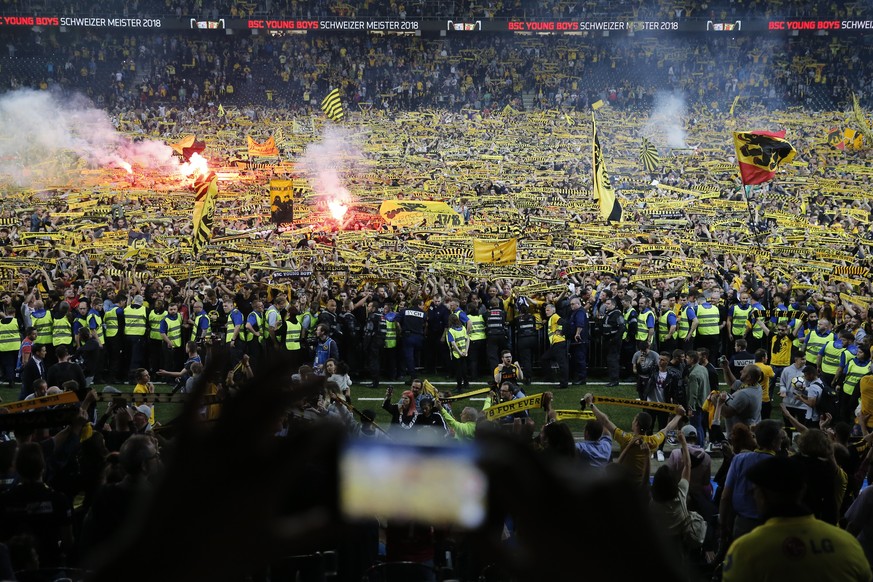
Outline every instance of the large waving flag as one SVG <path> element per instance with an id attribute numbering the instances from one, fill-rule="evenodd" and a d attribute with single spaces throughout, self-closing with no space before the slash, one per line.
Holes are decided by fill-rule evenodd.
<path id="1" fill-rule="evenodd" d="M 734 138 L 736 153 L 743 185 L 755 185 L 764 183 L 772 180 L 779 165 L 791 162 L 796 155 L 796 150 L 784 137 L 786 132 L 784 130 L 779 132 L 756 131 L 752 132 L 734 132 Z"/>
<path id="2" fill-rule="evenodd" d="M 601 218 L 609 221 L 622 221 L 622 209 L 611 184 L 609 175 L 605 167 L 593 112 L 592 114 L 593 130 L 593 191 L 595 201 L 599 201 Z"/>
<path id="3" fill-rule="evenodd" d="M 473 254 L 474 262 L 478 264 L 487 264 L 502 265 L 515 264 L 517 256 L 517 238 L 502 240 L 486 240 L 474 239 L 473 244 Z"/>
<path id="4" fill-rule="evenodd" d="M 195 179 L 194 188 L 196 194 L 193 215 L 192 252 L 196 256 L 204 245 L 208 244 L 212 237 L 213 221 L 217 195 L 217 176 L 213 171 L 205 175 L 201 174 Z"/>
<path id="5" fill-rule="evenodd" d="M 344 111 L 339 89 L 332 89 L 323 100 L 321 104 L 321 108 L 330 120 L 338 123 L 342 121 L 344 117 Z"/>
<path id="6" fill-rule="evenodd" d="M 865 115 L 859 103 L 857 96 L 853 92 L 853 115 L 857 126 L 857 130 L 863 137 L 867 137 L 869 142 L 870 128 Z"/>
<path id="7" fill-rule="evenodd" d="M 266 141 L 260 144 L 256 142 L 249 136 L 247 136 L 248 153 L 250 157 L 271 157 L 279 155 L 279 151 L 272 136 Z"/>
<path id="8" fill-rule="evenodd" d="M 185 159 L 190 161 L 191 156 L 195 153 L 202 153 L 205 149 L 206 145 L 204 141 L 197 141 L 195 135 L 187 135 L 178 142 L 174 144 L 170 144 L 171 148 Z"/>
<path id="9" fill-rule="evenodd" d="M 645 170 L 650 174 L 656 172 L 661 163 L 660 157 L 656 146 L 650 142 L 647 138 L 643 137 L 639 159 Z"/>

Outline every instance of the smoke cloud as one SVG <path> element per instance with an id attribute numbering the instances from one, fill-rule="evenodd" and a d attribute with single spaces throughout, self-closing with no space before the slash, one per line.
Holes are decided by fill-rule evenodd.
<path id="1" fill-rule="evenodd" d="M 106 112 L 93 106 L 83 95 L 62 95 L 50 92 L 25 89 L 0 95 L 0 125 L 3 129 L 4 139 L 0 139 L 0 180 L 22 187 L 36 187 L 74 182 L 77 173 L 72 171 L 82 163 L 91 168 L 124 167 L 126 162 L 137 166 L 168 171 L 179 164 L 173 160 L 171 148 L 160 142 L 149 140 L 133 142 L 116 130 Z"/>
<path id="2" fill-rule="evenodd" d="M 298 161 L 298 166 L 307 177 L 320 202 L 335 201 L 346 205 L 352 199 L 347 185 L 350 179 L 364 171 L 364 156 L 358 143 L 358 138 L 352 131 L 333 125 L 327 125 L 324 130 L 321 141 L 308 145 L 303 155 Z"/>
<path id="3" fill-rule="evenodd" d="M 676 92 L 658 92 L 655 96 L 653 110 L 643 132 L 652 142 L 674 148 L 687 148 L 686 139 L 685 119 L 687 112 L 686 102 L 683 94 Z"/>

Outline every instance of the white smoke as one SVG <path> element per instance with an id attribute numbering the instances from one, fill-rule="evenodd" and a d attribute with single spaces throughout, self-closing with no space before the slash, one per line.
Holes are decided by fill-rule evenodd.
<path id="1" fill-rule="evenodd" d="M 643 130 L 643 135 L 647 136 L 654 143 L 663 144 L 672 148 L 687 148 L 686 140 L 687 134 L 685 127 L 685 119 L 687 112 L 687 108 L 684 95 L 679 93 L 658 92 L 655 96 L 653 110 L 647 123 Z"/>
<path id="2" fill-rule="evenodd" d="M 0 127 L 4 128 L 0 143 L 0 182 L 7 181 L 22 187 L 37 186 L 76 179 L 74 169 L 82 163 L 91 168 L 124 167 L 125 162 L 141 167 L 167 169 L 177 165 L 172 159 L 172 150 L 163 143 L 149 140 L 134 143 L 116 130 L 106 112 L 96 108 L 83 95 L 62 95 L 51 92 L 23 89 L 0 95 Z"/>
<path id="3" fill-rule="evenodd" d="M 352 200 L 347 185 L 350 179 L 364 171 L 364 156 L 357 142 L 358 138 L 353 132 L 338 126 L 327 125 L 324 130 L 321 141 L 309 144 L 303 155 L 298 161 L 298 166 L 306 176 L 319 201 L 324 203 L 335 202 L 346 204 Z"/>

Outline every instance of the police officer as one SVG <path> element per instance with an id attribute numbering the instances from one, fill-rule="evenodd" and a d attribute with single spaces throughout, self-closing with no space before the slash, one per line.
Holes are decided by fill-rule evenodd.
<path id="1" fill-rule="evenodd" d="M 416 375 L 416 362 L 421 358 L 421 351 L 424 346 L 424 337 L 426 318 L 426 314 L 421 308 L 422 301 L 417 296 L 410 300 L 409 307 L 402 309 L 398 315 L 397 321 L 402 331 L 402 349 L 407 376 L 410 384 Z"/>
<path id="2" fill-rule="evenodd" d="M 603 347 L 607 366 L 608 378 L 607 387 L 618 386 L 620 370 L 619 362 L 622 346 L 622 336 L 626 329 L 624 318 L 621 311 L 617 306 L 613 298 L 609 298 L 604 302 L 605 314 L 601 329 L 603 341 Z"/>
<path id="3" fill-rule="evenodd" d="M 448 365 L 448 354 L 447 347 L 442 338 L 447 327 L 450 311 L 444 303 L 442 295 L 434 295 L 426 312 L 426 323 L 424 353 L 423 359 L 426 371 L 431 374 L 435 373 L 437 366 L 444 368 Z"/>
<path id="4" fill-rule="evenodd" d="M 380 379 L 382 352 L 384 351 L 385 339 L 387 335 L 387 323 L 378 300 L 372 299 L 367 303 L 367 320 L 365 325 L 363 342 L 368 372 L 372 381 L 370 388 L 378 388 Z"/>
<path id="5" fill-rule="evenodd" d="M 501 308 L 500 299 L 495 296 L 489 300 L 489 308 L 484 317 L 486 340 L 486 356 L 489 370 L 497 366 L 500 360 L 499 355 L 502 351 L 508 349 L 508 340 L 506 316 L 505 311 Z"/>
<path id="6" fill-rule="evenodd" d="M 534 317 L 530 312 L 528 302 L 522 298 L 517 306 L 518 315 L 513 322 L 515 328 L 516 338 L 515 344 L 519 362 L 522 368 L 524 377 L 524 383 L 529 386 L 532 373 L 532 369 L 534 358 L 538 345 L 538 333 L 536 327 L 536 321 Z"/>

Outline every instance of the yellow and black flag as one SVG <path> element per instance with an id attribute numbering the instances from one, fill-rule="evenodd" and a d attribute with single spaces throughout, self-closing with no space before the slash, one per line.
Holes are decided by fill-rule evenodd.
<path id="1" fill-rule="evenodd" d="M 486 240 L 474 239 L 473 244 L 473 254 L 474 262 L 478 264 L 485 264 L 504 265 L 515 264 L 517 257 L 517 238 L 502 240 Z"/>
<path id="2" fill-rule="evenodd" d="M 196 256 L 204 245 L 208 244 L 212 237 L 213 221 L 217 195 L 217 177 L 214 172 L 210 172 L 206 175 L 199 175 L 195 181 L 194 188 L 196 194 L 193 215 L 192 246 L 192 252 Z"/>
<path id="3" fill-rule="evenodd" d="M 323 100 L 321 104 L 321 108 L 330 120 L 338 123 L 342 121 L 344 117 L 344 110 L 340 94 L 339 89 L 332 89 Z"/>
<path id="4" fill-rule="evenodd" d="M 772 180 L 779 164 L 792 162 L 797 152 L 785 138 L 785 130 L 777 132 L 756 131 L 750 132 L 734 132 L 734 138 L 736 153 L 743 185 L 755 185 L 764 183 Z"/>
<path id="5" fill-rule="evenodd" d="M 647 138 L 643 137 L 639 159 L 645 170 L 651 174 L 657 171 L 661 163 L 660 157 L 656 146 L 650 142 Z"/>
<path id="6" fill-rule="evenodd" d="M 622 219 L 622 209 L 611 183 L 610 178 L 605 166 L 596 126 L 596 122 L 592 112 L 593 134 L 593 187 L 594 199 L 599 202 L 601 218 L 607 220 L 607 222 L 614 221 L 620 222 Z"/>
<path id="7" fill-rule="evenodd" d="M 853 93 L 853 115 L 857 126 L 857 131 L 863 136 L 869 138 L 870 128 L 863 110 L 860 106 L 857 96 Z"/>

